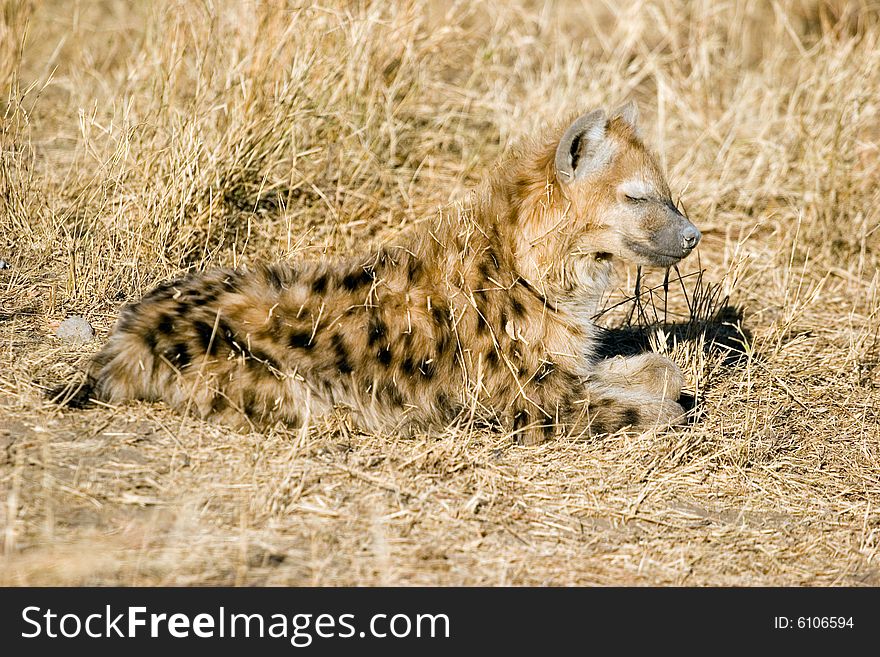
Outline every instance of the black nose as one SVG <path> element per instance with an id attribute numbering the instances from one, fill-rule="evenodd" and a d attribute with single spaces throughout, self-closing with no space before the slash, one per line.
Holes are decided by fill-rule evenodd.
<path id="1" fill-rule="evenodd" d="M 689 225 L 681 232 L 682 246 L 686 249 L 693 249 L 699 242 L 701 238 L 701 233 L 695 226 Z"/>

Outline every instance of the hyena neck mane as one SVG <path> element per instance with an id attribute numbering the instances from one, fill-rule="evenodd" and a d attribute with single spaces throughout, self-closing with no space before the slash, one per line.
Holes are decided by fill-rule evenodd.
<path id="1" fill-rule="evenodd" d="M 409 244 L 413 254 L 419 259 L 433 262 L 453 288 L 522 285 L 543 301 L 548 309 L 566 316 L 569 321 L 587 330 L 610 283 L 613 268 L 611 254 L 602 251 L 601 244 L 572 258 L 573 239 L 566 225 L 570 204 L 556 177 L 554 158 L 562 127 L 543 140 L 526 140 L 513 149 L 490 173 L 485 180 L 462 201 L 444 209 L 412 233 Z"/>

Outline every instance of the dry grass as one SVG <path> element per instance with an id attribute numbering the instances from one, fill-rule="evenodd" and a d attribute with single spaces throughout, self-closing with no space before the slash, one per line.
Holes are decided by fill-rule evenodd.
<path id="1" fill-rule="evenodd" d="M 0 1 L 0 256 L 12 265 L 0 274 L 0 504 L 1 584 L 492 584 L 880 585 L 880 157 L 880 19 L 872 2 L 667 0 L 615 2 L 341 2 L 305 3 L 174 0 L 167 2 Z M 64 413 L 44 402 L 41 385 L 65 379 L 99 344 L 73 347 L 54 338 L 53 325 L 70 313 L 84 314 L 105 337 L 121 304 L 185 268 L 350 251 L 418 220 L 466 190 L 513 140 L 573 111 L 630 98 L 640 100 L 647 137 L 656 146 L 705 242 L 663 293 L 662 271 L 640 279 L 641 302 L 613 306 L 635 290 L 635 271 L 624 270 L 604 321 L 618 349 L 642 343 L 669 350 L 685 369 L 696 401 L 692 426 L 658 435 L 615 435 L 593 442 L 559 441 L 536 448 L 515 448 L 501 435 L 459 427 L 414 439 L 358 433 L 341 415 L 304 433 L 237 434 L 145 404 Z"/>

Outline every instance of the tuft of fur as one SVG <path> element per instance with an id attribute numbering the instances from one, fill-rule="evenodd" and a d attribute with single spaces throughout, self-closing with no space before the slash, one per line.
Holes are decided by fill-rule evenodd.
<path id="1" fill-rule="evenodd" d="M 669 255 L 669 234 L 683 223 L 671 204 L 668 187 L 654 158 L 637 136 L 634 111 L 626 108 L 610 119 L 595 112 L 514 151 L 467 201 L 445 209 L 407 235 L 358 256 L 328 261 L 266 264 L 249 269 L 207 271 L 164 283 L 124 309 L 108 342 L 91 362 L 83 381 L 52 392 L 57 402 L 80 407 L 89 397 L 112 403 L 130 399 L 162 401 L 177 409 L 242 429 L 263 429 L 281 421 L 294 427 L 341 404 L 368 430 L 426 430 L 443 428 L 466 408 L 502 426 L 524 444 L 535 444 L 561 433 L 595 435 L 630 427 L 636 430 L 679 423 L 685 415 L 678 401 L 683 380 L 676 364 L 654 353 L 599 362 L 595 356 L 597 329 L 591 320 L 610 281 L 614 257 L 663 266 Z M 650 190 L 635 200 L 620 190 Z"/>

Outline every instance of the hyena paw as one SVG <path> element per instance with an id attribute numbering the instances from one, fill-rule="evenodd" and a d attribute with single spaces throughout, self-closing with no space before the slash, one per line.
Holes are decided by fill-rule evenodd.
<path id="1" fill-rule="evenodd" d="M 594 365 L 593 374 L 594 380 L 605 385 L 626 389 L 637 389 L 668 400 L 678 400 L 681 394 L 684 378 L 679 366 L 667 357 L 654 353 L 647 353 L 629 357 L 616 357 L 600 361 Z"/>
<path id="2" fill-rule="evenodd" d="M 591 435 L 614 433 L 625 428 L 635 432 L 642 432 L 654 429 L 659 429 L 684 423 L 686 414 L 682 406 L 673 400 L 634 394 L 626 392 L 621 392 L 615 395 L 600 398 L 593 401 L 589 406 L 588 428 Z"/>
<path id="3" fill-rule="evenodd" d="M 630 391 L 606 389 L 590 401 L 587 409 L 557 418 L 551 418 L 523 411 L 516 414 L 513 424 L 513 438 L 516 443 L 527 446 L 538 445 L 549 439 L 562 435 L 579 436 L 609 434 L 624 429 L 639 433 L 684 424 L 686 417 L 685 409 L 674 400 Z"/>
<path id="4" fill-rule="evenodd" d="M 633 427 L 641 431 L 655 428 L 663 428 L 671 426 L 677 426 L 685 424 L 686 411 L 678 402 L 671 399 L 660 399 L 647 403 L 641 406 L 639 410 L 639 423 Z"/>

